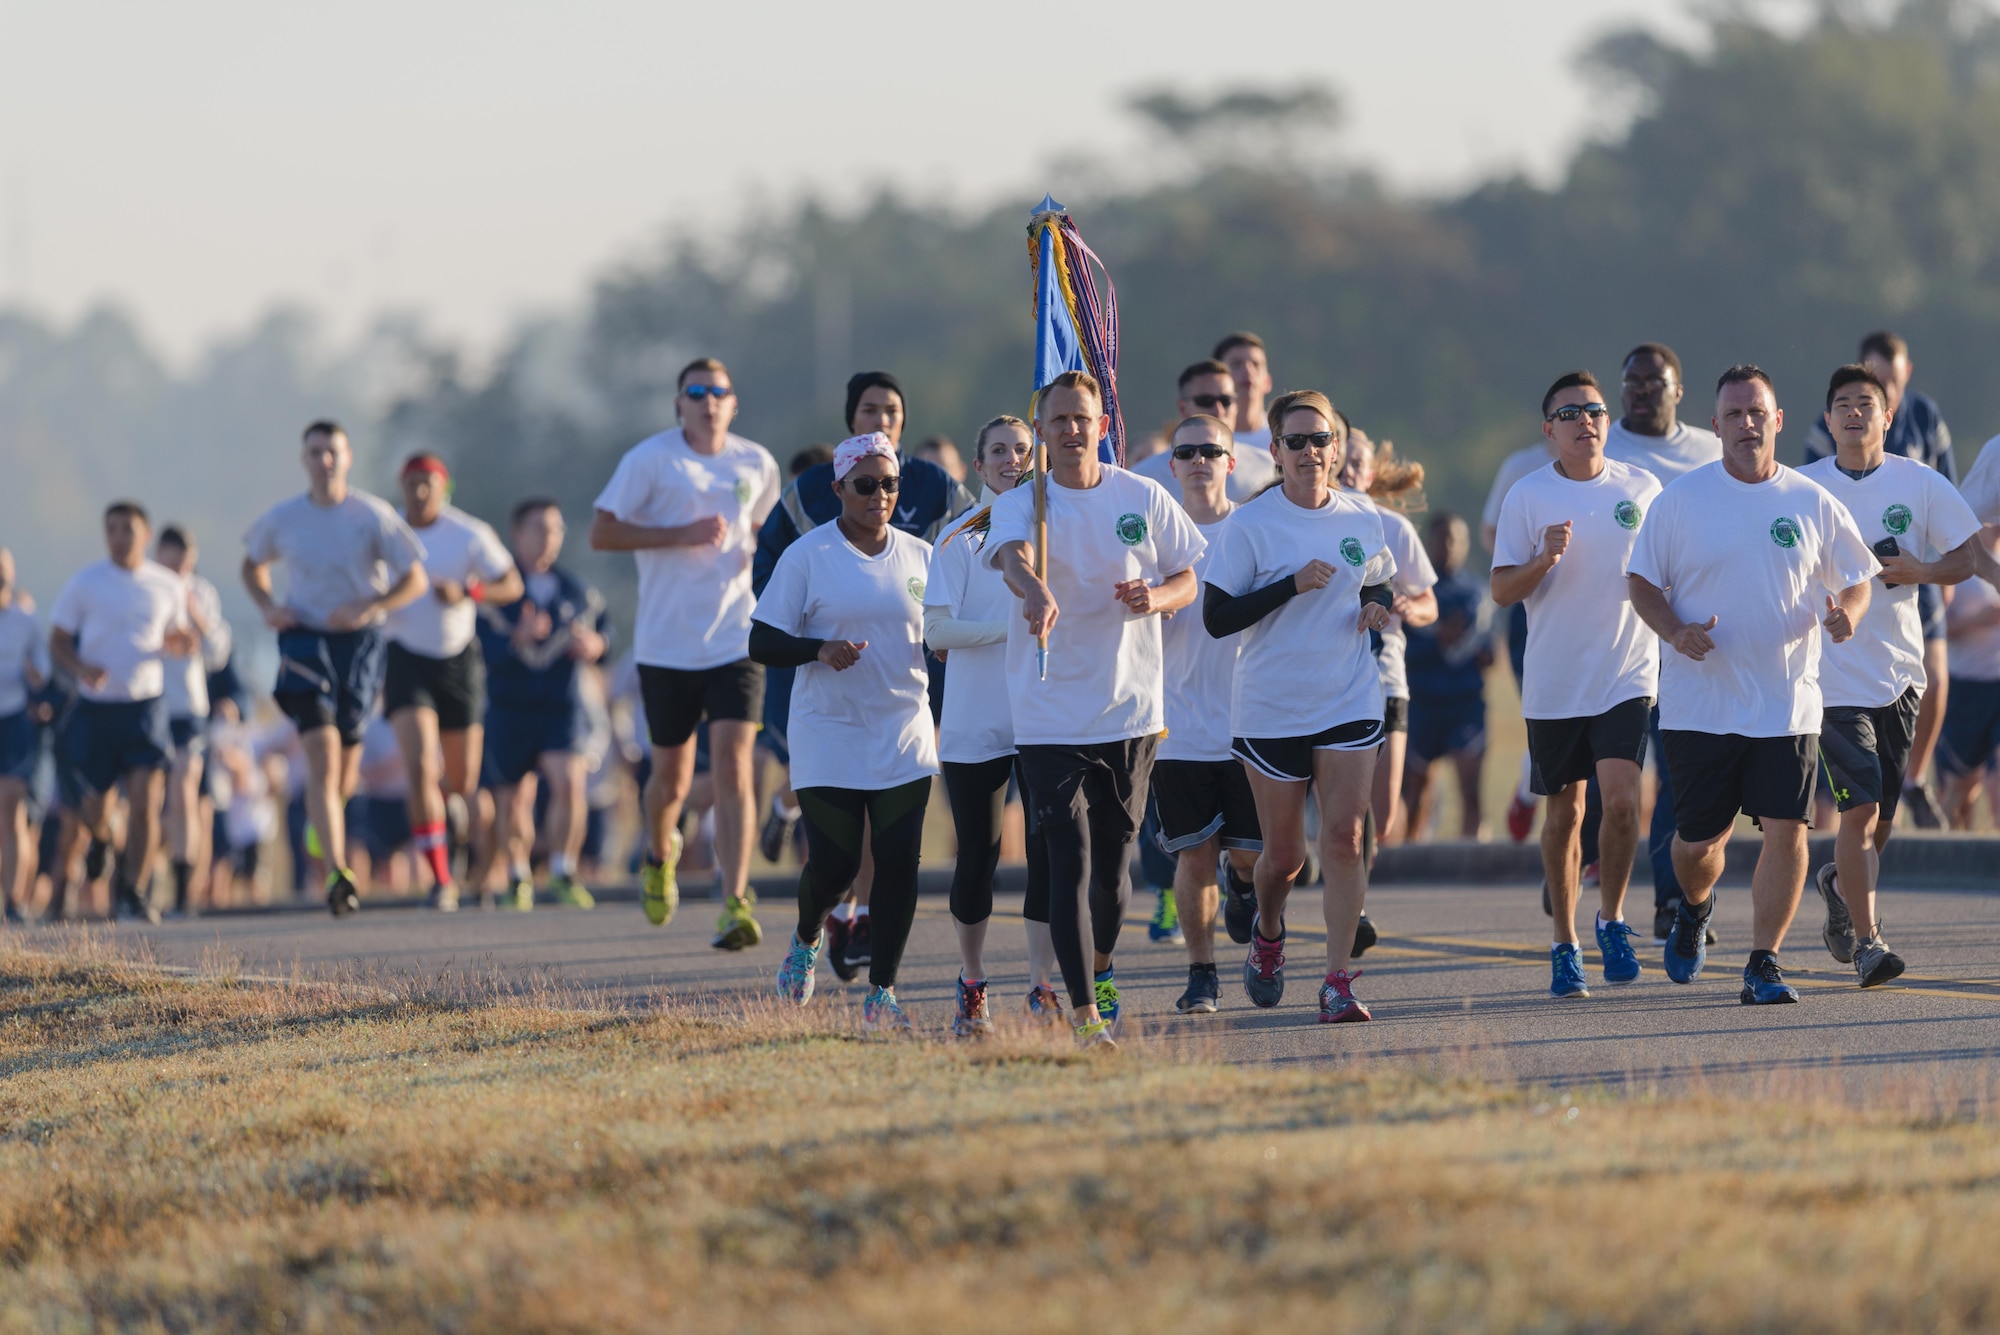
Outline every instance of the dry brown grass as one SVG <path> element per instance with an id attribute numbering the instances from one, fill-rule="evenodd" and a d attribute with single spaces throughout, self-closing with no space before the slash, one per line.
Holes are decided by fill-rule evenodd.
<path id="1" fill-rule="evenodd" d="M 986 1330 L 1973 1331 L 2000 1321 L 2000 1278 L 1987 1257 L 2000 1225 L 2000 1138 L 1985 1117 L 1903 1106 L 1860 1111 L 1828 1099 L 1564 1097 L 1403 1067 L 1302 1071 L 1221 1066 L 1141 1044 L 1112 1060 L 1084 1060 L 1034 1034 L 979 1045 L 858 1043 L 848 1009 L 675 1004 L 641 1014 L 493 995 L 473 982 L 406 994 L 179 977 L 117 958 L 81 936 L 52 954 L 0 949 L 0 1330 Z"/>

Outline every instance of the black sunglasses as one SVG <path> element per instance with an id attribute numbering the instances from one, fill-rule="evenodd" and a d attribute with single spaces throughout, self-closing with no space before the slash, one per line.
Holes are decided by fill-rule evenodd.
<path id="1" fill-rule="evenodd" d="M 1608 408 L 1602 403 L 1589 403 L 1580 405 L 1568 405 L 1557 409 L 1553 412 L 1546 415 L 1545 420 L 1573 423 L 1586 416 L 1596 419 L 1608 417 Z"/>
<path id="2" fill-rule="evenodd" d="M 845 479 L 847 485 L 862 497 L 872 496 L 879 488 L 883 493 L 893 495 L 899 491 L 899 478 L 895 476 L 876 478 L 863 476 Z"/>
<path id="3" fill-rule="evenodd" d="M 1234 452 L 1230 448 L 1212 444 L 1188 444 L 1173 446 L 1172 457 L 1180 461 L 1190 461 L 1197 457 L 1213 460 L 1227 456 Z"/>
<path id="4" fill-rule="evenodd" d="M 712 386 L 695 384 L 683 387 L 682 394 L 691 400 L 699 401 L 705 398 L 715 398 L 722 399 L 732 397 L 734 392 L 732 387 L 726 385 Z"/>
<path id="5" fill-rule="evenodd" d="M 1328 431 L 1288 434 L 1279 437 L 1279 441 L 1284 447 L 1293 451 L 1299 451 L 1309 448 L 1320 450 L 1329 449 L 1335 439 L 1335 433 Z"/>
<path id="6" fill-rule="evenodd" d="M 1230 394 L 1198 394 L 1191 397 L 1189 401 L 1201 409 L 1226 408 L 1232 407 L 1236 398 Z"/>

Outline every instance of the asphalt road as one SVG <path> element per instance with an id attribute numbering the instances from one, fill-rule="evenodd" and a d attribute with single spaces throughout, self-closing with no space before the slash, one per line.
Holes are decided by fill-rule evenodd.
<path id="1" fill-rule="evenodd" d="M 1240 990 L 1242 948 L 1222 942 L 1223 1011 L 1195 1019 L 1172 1011 L 1187 969 L 1183 950 L 1147 941 L 1151 893 L 1137 895 L 1117 963 L 1131 1020 L 1168 1043 L 1190 1042 L 1227 1059 L 1287 1063 L 1393 1058 L 1508 1080 L 1634 1086 L 1710 1081 L 1780 1090 L 1826 1085 L 1890 1095 L 1941 1090 L 1956 1100 L 1980 1102 L 2000 1093 L 2000 895 L 1940 890 L 1886 892 L 1883 910 L 1890 942 L 1910 963 L 1903 980 L 1864 993 L 1818 943 L 1819 905 L 1810 890 L 1783 962 L 1803 996 L 1799 1006 L 1752 1008 L 1736 1001 L 1749 932 L 1748 888 L 1722 890 L 1710 968 L 1693 986 L 1670 985 L 1659 968 L 1659 946 L 1642 943 L 1643 979 L 1622 989 L 1602 984 L 1594 947 L 1586 946 L 1593 996 L 1559 1002 L 1548 997 L 1548 929 L 1533 886 L 1400 885 L 1373 888 L 1369 906 L 1384 940 L 1364 958 L 1360 993 L 1376 1014 L 1374 1024 L 1335 1027 L 1316 1024 L 1315 994 L 1324 939 L 1316 889 L 1296 897 L 1290 912 L 1292 985 L 1279 1009 L 1256 1011 Z M 714 906 L 695 899 L 663 930 L 649 927 L 635 903 L 604 903 L 595 910 L 471 911 L 446 916 L 415 908 L 373 907 L 344 922 L 306 911 L 217 917 L 116 931 L 144 937 L 161 963 L 199 968 L 227 960 L 252 973 L 346 975 L 394 987 L 431 984 L 446 977 L 529 987 L 553 981 L 620 1005 L 652 1005 L 663 995 L 767 994 L 791 920 L 790 905 L 765 896 L 765 945 L 734 955 L 707 946 Z M 923 900 L 898 991 L 922 1029 L 942 1035 L 950 1018 L 957 956 L 943 897 Z M 1003 896 L 988 943 L 995 1013 L 1017 1009 L 1027 988 L 1017 897 Z M 823 963 L 815 1006 L 859 1006 L 861 983 L 841 986 Z"/>

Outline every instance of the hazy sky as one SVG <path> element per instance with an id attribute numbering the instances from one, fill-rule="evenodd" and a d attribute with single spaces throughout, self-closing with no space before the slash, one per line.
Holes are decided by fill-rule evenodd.
<path id="1" fill-rule="evenodd" d="M 421 309 L 445 332 L 489 344 L 519 315 L 572 302 L 593 270 L 643 250 L 671 226 L 726 226 L 745 201 L 884 180 L 960 203 L 1041 195 L 1041 166 L 1062 152 L 1135 142 L 1119 101 L 1133 86 L 1166 83 L 1200 96 L 1232 83 L 1324 80 L 1346 100 L 1348 151 L 1405 189 L 1445 189 L 1507 165 L 1547 174 L 1602 117 L 1575 57 L 1602 30 L 1638 20 L 1676 36 L 1690 31 L 1678 5 L 1627 0 L 1419 0 L 1193 4 L 1178 0 L 1074 0 L 1066 5 L 912 3 L 688 3 L 358 0 L 333 5 L 195 0 L 0 0 L 0 296 L 66 319 L 107 296 L 134 310 L 164 350 L 182 357 L 285 297 L 325 309 L 343 330 L 382 305 Z M 1039 13 L 1061 13 L 1066 47 L 1053 56 L 1028 27 Z"/>

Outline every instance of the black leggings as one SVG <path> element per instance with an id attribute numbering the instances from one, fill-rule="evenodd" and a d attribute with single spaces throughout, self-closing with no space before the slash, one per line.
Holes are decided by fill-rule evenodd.
<path id="1" fill-rule="evenodd" d="M 799 939 L 818 937 L 825 919 L 851 887 L 860 867 L 865 816 L 874 860 L 874 877 L 870 903 L 871 931 L 870 983 L 879 987 L 893 987 L 913 921 L 924 819 L 932 781 L 927 777 L 890 789 L 874 791 L 812 786 L 797 791 L 809 851 L 799 882 Z"/>
<path id="2" fill-rule="evenodd" d="M 957 836 L 958 852 L 950 893 L 950 910 L 957 922 L 972 926 L 987 921 L 992 915 L 992 887 L 999 856 L 1008 777 L 1016 776 L 1027 806 L 1026 785 L 1014 755 L 977 763 L 943 762 L 942 770 Z M 1031 817 L 1026 839 L 1027 891 L 1022 915 L 1030 921 L 1048 923 L 1048 862 L 1046 845 Z"/>
<path id="3" fill-rule="evenodd" d="M 1083 946 L 1087 937 L 1098 953 L 1109 956 L 1116 947 L 1130 895 L 1129 862 L 1144 807 L 1157 736 L 1077 746 L 1033 745 L 1020 750 L 1033 819 L 1047 844 L 1051 941 L 1074 1007 L 1095 1005 L 1094 970 Z"/>

